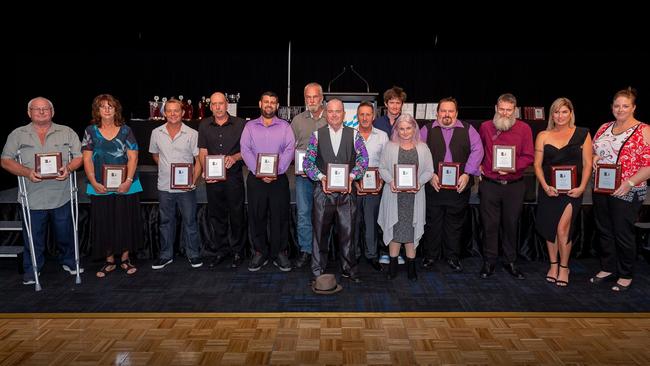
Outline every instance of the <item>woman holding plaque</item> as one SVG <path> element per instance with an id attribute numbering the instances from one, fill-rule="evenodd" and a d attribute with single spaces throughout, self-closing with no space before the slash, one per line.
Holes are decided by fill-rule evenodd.
<path id="1" fill-rule="evenodd" d="M 550 261 L 550 266 L 545 280 L 561 287 L 568 286 L 569 276 L 569 261 L 574 230 L 574 224 L 582 204 L 582 197 L 590 177 L 592 160 L 591 139 L 588 129 L 575 126 L 575 114 L 572 102 L 566 98 L 557 98 L 550 107 L 548 126 L 546 130 L 539 133 L 535 142 L 535 158 L 534 162 L 535 172 L 540 185 L 545 193 L 538 195 L 538 201 L 536 227 L 538 233 L 545 239 Z"/>
<path id="2" fill-rule="evenodd" d="M 603 124 L 595 135 L 593 143 L 593 162 L 596 178 L 607 173 L 603 164 L 615 164 L 620 166 L 620 183 L 611 194 L 593 192 L 593 200 L 595 221 L 600 234 L 600 242 L 601 270 L 594 276 L 590 278 L 590 283 L 597 284 L 619 277 L 616 283 L 611 289 L 615 291 L 625 291 L 632 285 L 633 267 L 636 256 L 636 245 L 634 225 L 647 191 L 647 180 L 650 176 L 650 131 L 648 125 L 637 120 L 634 116 L 636 105 L 636 91 L 630 87 L 617 92 L 613 98 L 612 111 L 616 121 Z M 594 190 L 603 189 L 596 179 Z"/>
<path id="3" fill-rule="evenodd" d="M 380 174 L 385 183 L 380 205 L 378 222 L 383 231 L 384 243 L 389 246 L 390 261 L 388 279 L 396 278 L 398 265 L 398 255 L 402 244 L 404 245 L 407 259 L 408 278 L 413 281 L 417 280 L 415 261 L 416 249 L 424 232 L 425 217 L 425 193 L 422 187 L 432 179 L 434 171 L 431 153 L 426 143 L 420 141 L 418 125 L 415 119 L 409 114 L 403 114 L 397 120 L 390 140 L 385 146 L 382 153 L 379 169 Z M 401 190 L 395 182 L 394 170 L 395 164 L 412 164 L 416 166 L 414 173 L 415 189 Z"/>
<path id="4" fill-rule="evenodd" d="M 95 275 L 101 279 L 116 269 L 115 253 L 121 253 L 120 267 L 130 276 L 138 270 L 130 261 L 129 253 L 142 241 L 142 228 L 140 214 L 139 192 L 143 191 L 136 172 L 138 153 L 138 145 L 131 129 L 125 124 L 122 115 L 122 107 L 119 101 L 109 94 L 102 94 L 93 99 L 91 125 L 86 128 L 82 144 L 84 167 L 89 182 L 86 191 L 91 200 L 91 218 L 93 247 L 97 257 L 105 258 L 105 263 Z"/>

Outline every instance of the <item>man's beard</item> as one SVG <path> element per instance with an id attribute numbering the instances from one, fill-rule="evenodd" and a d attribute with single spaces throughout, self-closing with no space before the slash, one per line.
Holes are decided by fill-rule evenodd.
<path id="1" fill-rule="evenodd" d="M 306 107 L 312 114 L 316 113 L 319 109 L 321 105 L 319 104 L 315 104 L 317 105 L 307 105 Z"/>
<path id="2" fill-rule="evenodd" d="M 270 118 L 274 117 L 276 111 L 274 109 L 273 111 L 269 113 L 264 110 L 262 110 L 262 113 L 261 113 L 264 118 Z"/>
<path id="3" fill-rule="evenodd" d="M 513 117 L 502 117 L 497 113 L 495 113 L 495 115 L 493 119 L 493 122 L 497 130 L 502 131 L 506 131 L 510 129 L 515 123 L 516 120 L 513 115 Z"/>

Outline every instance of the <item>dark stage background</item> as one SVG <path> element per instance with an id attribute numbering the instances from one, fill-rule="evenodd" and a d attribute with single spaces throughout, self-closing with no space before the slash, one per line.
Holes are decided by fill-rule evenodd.
<path id="1" fill-rule="evenodd" d="M 370 83 L 370 91 L 381 93 L 394 85 L 402 86 L 408 94 L 407 102 L 431 102 L 447 96 L 455 96 L 460 102 L 460 119 L 491 119 L 496 98 L 503 92 L 512 92 L 517 96 L 520 106 L 544 106 L 546 110 L 555 98 L 565 96 L 574 101 L 578 124 L 595 130 L 600 124 L 612 119 L 610 108 L 611 98 L 617 90 L 631 85 L 639 91 L 637 118 L 650 123 L 646 94 L 650 91 L 645 69 L 650 62 L 647 48 L 629 39 L 616 43 L 594 37 L 579 41 L 540 36 L 512 35 L 508 37 L 479 34 L 469 37 L 439 33 L 422 34 L 416 37 L 370 39 L 364 36 L 300 39 L 292 41 L 291 86 L 287 80 L 289 38 L 276 37 L 236 40 L 225 32 L 175 32 L 172 36 L 156 31 L 127 31 L 102 34 L 64 33 L 57 31 L 44 38 L 28 38 L 8 53 L 13 66 L 4 70 L 11 91 L 9 111 L 0 128 L 2 139 L 13 129 L 28 122 L 26 103 L 35 96 L 46 96 L 55 103 L 55 122 L 70 125 L 80 134 L 89 121 L 92 98 L 101 93 L 112 93 L 123 103 L 125 118 L 145 118 L 148 114 L 148 102 L 155 95 L 163 96 L 182 95 L 193 100 L 195 106 L 202 95 L 209 96 L 214 90 L 241 94 L 239 114 L 245 117 L 257 117 L 256 102 L 263 91 L 272 90 L 279 94 L 281 105 L 287 105 L 287 89 L 291 87 L 291 105 L 303 105 L 303 86 L 310 81 L 320 82 L 327 90 L 327 84 L 347 66 L 351 65 Z M 365 92 L 365 84 L 352 73 L 348 72 L 330 85 L 333 92 Z M 16 186 L 15 178 L 2 171 L 0 189 Z M 145 152 L 149 141 L 139 141 Z"/>

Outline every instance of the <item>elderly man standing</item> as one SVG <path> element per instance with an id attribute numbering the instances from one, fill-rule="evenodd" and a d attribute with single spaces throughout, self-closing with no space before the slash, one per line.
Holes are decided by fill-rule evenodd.
<path id="1" fill-rule="evenodd" d="M 480 202 L 480 214 L 484 232 L 483 254 L 485 259 L 480 274 L 480 278 L 487 278 L 493 274 L 498 259 L 499 245 L 501 241 L 506 261 L 504 268 L 516 279 L 525 279 L 524 275 L 516 266 L 518 240 L 517 235 L 518 224 L 523 207 L 525 188 L 523 173 L 534 161 L 534 151 L 531 128 L 528 124 L 515 118 L 516 100 L 514 95 L 508 93 L 500 96 L 497 101 L 494 118 L 482 123 L 479 130 L 484 149 L 484 159 L 481 167 L 482 179 L 479 186 Z M 496 152 L 500 159 L 496 164 L 492 158 Z"/>
<path id="2" fill-rule="evenodd" d="M 297 215 L 297 230 L 298 242 L 300 249 L 300 255 L 296 260 L 294 266 L 300 268 L 310 262 L 312 250 L 312 242 L 313 238 L 311 217 L 312 213 L 314 182 L 309 179 L 305 174 L 295 176 L 295 187 Z M 322 86 L 313 82 L 306 85 L 304 89 L 304 97 L 307 110 L 294 117 L 291 125 L 296 141 L 296 150 L 306 150 L 308 146 L 309 140 L 313 132 L 327 124 L 324 112 Z M 296 160 L 295 164 L 299 164 Z"/>
<path id="3" fill-rule="evenodd" d="M 44 254 L 49 223 L 53 225 L 59 252 L 59 261 L 63 269 L 71 274 L 76 275 L 76 264 L 74 252 L 74 234 L 70 201 L 69 173 L 79 168 L 82 164 L 79 136 L 70 128 L 53 122 L 54 108 L 51 101 L 40 96 L 29 101 L 26 112 L 32 121 L 28 124 L 18 128 L 11 132 L 3 149 L 1 163 L 3 168 L 14 175 L 26 177 L 26 189 L 29 201 L 33 242 L 37 268 L 33 270 L 27 234 L 23 235 L 25 248 L 23 260 L 23 285 L 35 284 L 34 272 L 39 272 L 44 263 Z M 35 170 L 35 153 L 60 153 L 64 162 L 54 179 L 46 179 Z M 21 155 L 22 165 L 15 160 L 19 151 Z M 72 152 L 72 160 L 68 162 L 69 152 Z"/>
<path id="4" fill-rule="evenodd" d="M 342 126 L 345 114 L 342 101 L 338 99 L 332 99 L 327 103 L 326 112 L 327 125 L 315 131 L 311 137 L 303 165 L 305 171 L 309 178 L 317 182 L 317 186 L 314 190 L 314 202 L 312 220 L 314 234 L 312 262 L 311 264 L 313 277 L 317 277 L 326 272 L 329 249 L 328 244 L 332 225 L 336 223 L 342 268 L 342 276 L 356 282 L 361 281 L 358 275 L 355 254 L 355 250 L 352 245 L 356 215 L 356 194 L 351 182 L 361 179 L 368 165 L 368 154 L 362 136 L 352 128 Z M 333 192 L 328 189 L 328 164 L 348 164 L 347 189 L 341 192 Z"/>

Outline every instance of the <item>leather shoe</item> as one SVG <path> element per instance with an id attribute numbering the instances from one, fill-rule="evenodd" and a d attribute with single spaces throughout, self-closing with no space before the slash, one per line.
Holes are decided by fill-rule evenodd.
<path id="1" fill-rule="evenodd" d="M 506 263 L 508 264 L 504 264 L 504 267 L 508 273 L 509 273 L 514 277 L 519 280 L 524 280 L 525 278 L 524 274 L 519 270 L 515 264 L 516 263 Z"/>
<path id="2" fill-rule="evenodd" d="M 231 266 L 231 268 L 238 268 L 243 263 L 243 259 L 241 255 L 237 254 L 235 254 L 232 261 Z"/>
<path id="3" fill-rule="evenodd" d="M 209 268 L 213 268 L 217 266 L 224 261 L 225 257 L 226 256 L 220 255 L 216 255 L 212 260 L 209 265 Z"/>
<path id="4" fill-rule="evenodd" d="M 301 252 L 299 256 L 295 261 L 294 266 L 296 268 L 301 268 L 310 262 L 311 258 L 311 254 L 306 252 Z"/>
<path id="5" fill-rule="evenodd" d="M 456 272 L 462 272 L 463 269 L 459 259 L 455 258 L 451 258 L 447 259 L 447 261 L 448 264 L 451 269 Z"/>
<path id="6" fill-rule="evenodd" d="M 433 259 L 429 258 L 424 258 L 422 262 L 422 267 L 429 270 L 433 269 L 435 262 Z"/>
<path id="7" fill-rule="evenodd" d="M 382 265 L 378 262 L 377 258 L 371 258 L 367 259 L 367 261 L 374 270 L 379 272 L 383 271 L 383 269 Z"/>
<path id="8" fill-rule="evenodd" d="M 341 276 L 344 278 L 348 279 L 353 282 L 356 283 L 361 283 L 362 281 L 359 276 L 355 275 L 351 275 L 351 274 L 347 272 L 343 272 Z"/>
<path id="9" fill-rule="evenodd" d="M 494 273 L 495 268 L 495 264 L 490 264 L 488 261 L 484 262 L 482 267 L 480 271 L 480 277 L 484 279 L 488 278 L 490 276 Z"/>

